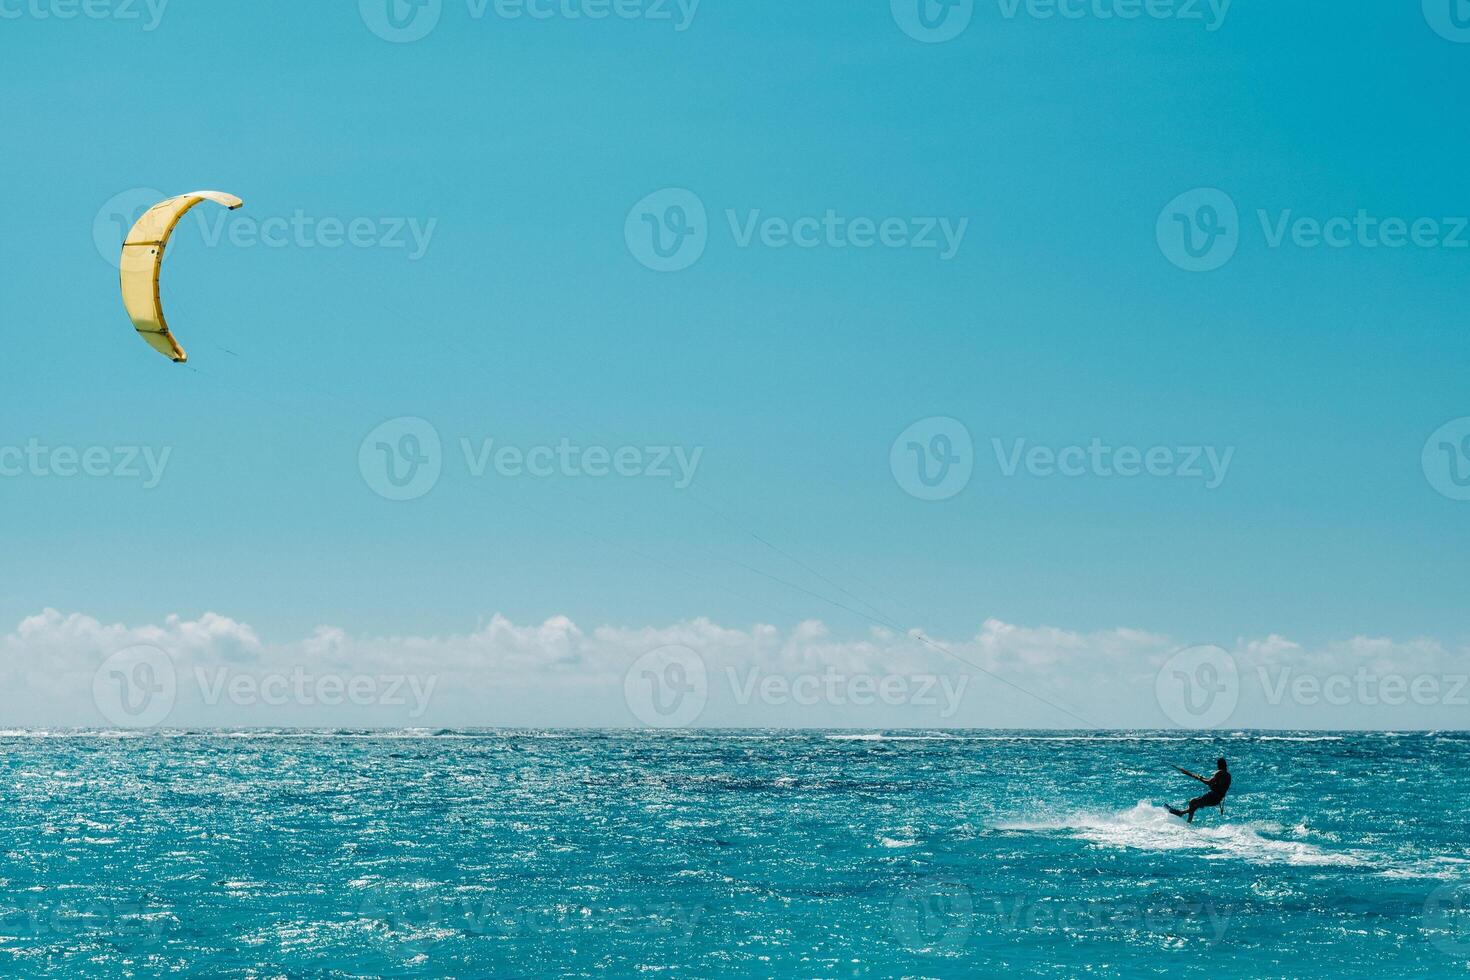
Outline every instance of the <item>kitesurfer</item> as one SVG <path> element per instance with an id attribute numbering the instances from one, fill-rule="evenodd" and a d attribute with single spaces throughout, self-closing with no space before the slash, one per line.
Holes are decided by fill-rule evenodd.
<path id="1" fill-rule="evenodd" d="M 1228 769 L 1226 759 L 1222 757 L 1217 760 L 1217 768 L 1212 777 L 1206 778 L 1182 768 L 1175 766 L 1180 772 L 1203 783 L 1209 787 L 1208 792 L 1187 802 L 1187 810 L 1168 807 L 1169 811 L 1176 816 L 1185 816 L 1188 822 L 1192 822 L 1196 810 L 1205 807 L 1221 806 L 1231 784 L 1231 775 Z"/>

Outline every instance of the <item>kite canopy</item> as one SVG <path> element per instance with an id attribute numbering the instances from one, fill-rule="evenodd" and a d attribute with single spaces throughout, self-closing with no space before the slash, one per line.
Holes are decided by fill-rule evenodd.
<path id="1" fill-rule="evenodd" d="M 130 230 L 123 246 L 120 265 L 122 297 L 126 310 L 140 336 L 153 348 L 176 362 L 186 362 L 187 356 L 168 328 L 161 305 L 159 281 L 164 250 L 174 229 L 185 213 L 206 199 L 234 211 L 244 205 L 241 199 L 225 192 L 202 190 L 170 198 L 155 205 L 142 215 Z"/>

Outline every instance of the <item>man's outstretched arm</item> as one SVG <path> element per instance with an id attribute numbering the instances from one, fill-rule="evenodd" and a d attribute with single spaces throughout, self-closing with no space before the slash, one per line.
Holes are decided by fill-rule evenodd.
<path id="1" fill-rule="evenodd" d="M 1211 785 L 1210 780 L 1181 767 L 1175 766 L 1178 771 L 1207 785 Z"/>

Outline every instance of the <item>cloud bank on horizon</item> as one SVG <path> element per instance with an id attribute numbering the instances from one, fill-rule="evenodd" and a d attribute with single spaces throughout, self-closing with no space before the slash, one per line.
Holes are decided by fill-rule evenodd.
<path id="1" fill-rule="evenodd" d="M 372 727 L 960 728 L 1337 729 L 1453 729 L 1466 727 L 1468 649 L 1428 637 L 1403 640 L 1357 636 L 1311 648 L 1279 635 L 1236 639 L 1225 645 L 1195 644 L 1144 630 L 1121 628 L 1088 633 L 988 620 L 970 637 L 951 640 L 875 628 L 860 636 L 838 637 L 817 619 L 783 630 L 762 623 L 735 629 L 701 618 L 660 626 L 582 628 L 565 615 L 524 626 L 497 615 L 464 634 L 436 636 L 359 636 L 325 625 L 293 640 L 264 639 L 251 625 L 215 613 L 131 627 L 47 608 L 0 637 L 0 673 L 5 677 L 2 724 L 10 728 Z"/>

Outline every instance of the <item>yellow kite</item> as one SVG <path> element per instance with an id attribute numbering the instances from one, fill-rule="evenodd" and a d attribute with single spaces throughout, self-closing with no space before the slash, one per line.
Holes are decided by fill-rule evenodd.
<path id="1" fill-rule="evenodd" d="M 131 229 L 123 245 L 120 265 L 122 297 L 126 310 L 140 336 L 153 348 L 178 363 L 186 362 L 188 356 L 169 330 L 163 313 L 159 289 L 159 281 L 164 250 L 174 229 L 185 213 L 204 200 L 212 201 L 233 211 L 244 205 L 241 199 L 227 193 L 204 190 L 173 197 L 155 205 L 142 215 Z"/>

